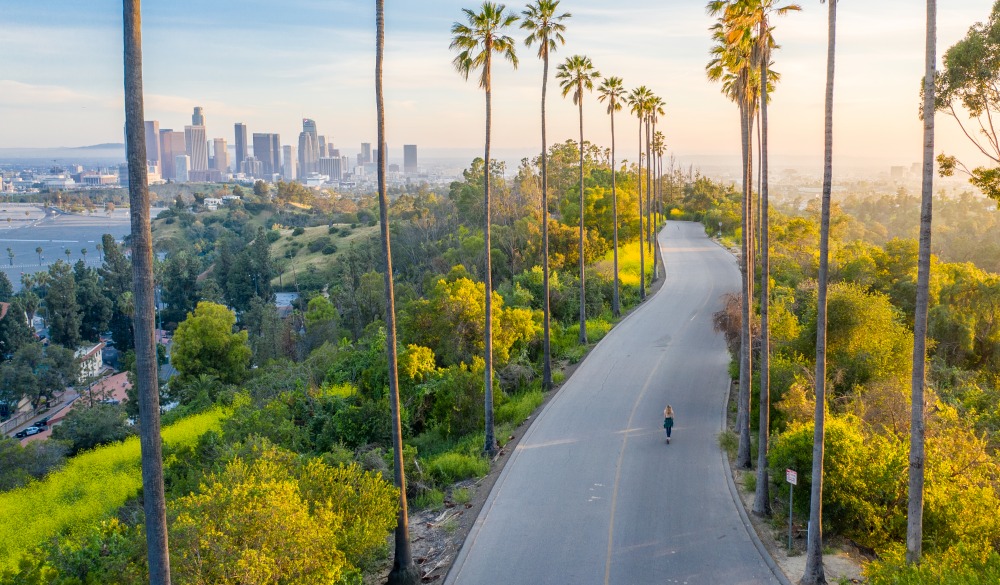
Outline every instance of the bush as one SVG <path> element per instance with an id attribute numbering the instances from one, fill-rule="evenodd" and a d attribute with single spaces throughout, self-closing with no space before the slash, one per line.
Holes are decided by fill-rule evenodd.
<path id="1" fill-rule="evenodd" d="M 314 253 L 318 252 L 328 246 L 332 245 L 332 239 L 328 236 L 322 236 L 311 241 L 307 246 L 309 252 Z"/>
<path id="2" fill-rule="evenodd" d="M 908 565 L 905 561 L 905 548 L 900 544 L 883 553 L 878 560 L 868 563 L 863 569 L 869 585 L 992 585 L 1000 582 L 1000 553 L 994 550 L 980 550 L 959 546 L 940 553 L 934 552 L 923 554 L 920 565 Z"/>
<path id="3" fill-rule="evenodd" d="M 481 477 L 489 473 L 490 466 L 489 461 L 481 457 L 452 452 L 448 452 L 430 460 L 427 465 L 428 471 L 432 478 L 442 484 L 451 484 L 465 479 Z"/>
<path id="4" fill-rule="evenodd" d="M 324 255 L 331 255 L 337 252 L 338 249 L 337 246 L 333 244 L 329 244 L 324 247 L 320 252 Z"/>
<path id="5" fill-rule="evenodd" d="M 544 395 L 540 389 L 535 389 L 511 397 L 506 403 L 496 409 L 496 419 L 498 423 L 510 423 L 518 425 L 527 419 L 530 414 L 544 401 Z"/>
<path id="6" fill-rule="evenodd" d="M 294 228 L 292 232 L 292 236 L 299 236 L 305 233 L 305 231 L 304 227 L 300 226 Z"/>

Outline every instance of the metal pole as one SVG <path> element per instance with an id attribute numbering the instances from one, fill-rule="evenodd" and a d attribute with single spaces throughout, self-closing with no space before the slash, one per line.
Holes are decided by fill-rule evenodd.
<path id="1" fill-rule="evenodd" d="M 794 484 L 790 484 L 790 492 L 789 515 L 789 532 L 788 549 L 790 553 L 792 549 L 792 531 L 793 519 L 792 521 L 793 513 L 793 496 Z"/>

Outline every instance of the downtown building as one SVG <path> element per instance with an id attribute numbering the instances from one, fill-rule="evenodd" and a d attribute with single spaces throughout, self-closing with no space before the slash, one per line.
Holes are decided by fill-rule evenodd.
<path id="1" fill-rule="evenodd" d="M 320 155 L 319 139 L 315 120 L 303 118 L 303 129 L 299 136 L 298 153 L 299 160 L 298 171 L 298 177 L 302 179 L 318 171 L 318 163 Z"/>
<path id="2" fill-rule="evenodd" d="M 248 155 L 247 128 L 244 123 L 235 123 L 234 127 L 235 131 L 235 159 L 232 166 L 236 172 L 241 172 L 242 164 L 246 159 Z"/>
<path id="3" fill-rule="evenodd" d="M 261 164 L 261 173 L 260 177 L 272 182 L 274 174 L 280 173 L 281 169 L 281 151 L 280 138 L 278 134 L 264 133 L 253 133 L 253 148 L 254 156 Z"/>

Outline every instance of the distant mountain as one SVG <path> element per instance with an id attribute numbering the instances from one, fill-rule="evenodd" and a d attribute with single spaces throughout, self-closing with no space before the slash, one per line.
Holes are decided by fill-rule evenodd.
<path id="1" fill-rule="evenodd" d="M 38 164 L 31 161 L 48 160 L 54 162 L 75 164 L 97 164 L 101 165 L 116 164 L 125 160 L 125 145 L 121 143 L 106 143 L 100 144 L 76 147 L 24 148 L 0 148 L 0 161 L 7 163 L 17 163 Z"/>
<path id="2" fill-rule="evenodd" d="M 92 145 L 88 146 L 76 147 L 61 147 L 63 148 L 84 150 L 97 149 L 125 149 L 125 143 L 104 143 L 102 144 Z"/>

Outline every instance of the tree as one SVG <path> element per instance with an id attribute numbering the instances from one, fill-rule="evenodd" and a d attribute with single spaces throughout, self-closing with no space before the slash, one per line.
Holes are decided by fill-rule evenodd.
<path id="1" fill-rule="evenodd" d="M 5 272 L 0 272 L 0 302 L 10 302 L 13 295 L 13 288 L 12 284 L 7 276 Z"/>
<path id="2" fill-rule="evenodd" d="M 936 77 L 934 106 L 954 118 L 965 135 L 981 154 L 991 161 L 992 166 L 981 166 L 970 169 L 955 157 L 942 154 L 938 157 L 942 176 L 951 176 L 957 168 L 969 176 L 971 183 L 1000 205 L 1000 134 L 993 122 L 1000 113 L 1000 94 L 996 91 L 1000 78 L 1000 2 L 995 2 L 986 23 L 978 23 L 970 28 L 967 36 L 946 51 L 943 60 L 943 71 Z M 963 108 L 974 122 L 967 128 L 960 118 L 957 108 Z"/>
<path id="3" fill-rule="evenodd" d="M 135 348 L 137 361 L 136 376 L 139 397 L 142 482 L 149 575 L 151 585 L 170 585 L 170 565 L 166 519 L 160 420 L 157 358 L 154 335 L 155 310 L 152 245 L 145 145 L 145 131 L 143 103 L 140 0 L 123 0 L 125 83 L 125 107 L 132 251 L 132 271 L 136 310 L 134 322 Z M 102 241 L 107 249 L 107 238 Z M 124 352 L 128 347 L 119 347 Z"/>
<path id="4" fill-rule="evenodd" d="M 285 331 L 285 326 L 278 314 L 277 308 L 273 303 L 264 301 L 255 296 L 250 302 L 248 309 L 243 313 L 242 318 L 248 332 L 248 339 L 252 354 L 252 360 L 255 365 L 260 366 L 284 356 L 282 338 Z"/>
<path id="5" fill-rule="evenodd" d="M 646 238 L 650 256 L 650 260 L 654 267 L 654 276 L 656 269 L 656 259 L 654 253 L 654 247 L 655 233 L 653 229 L 653 211 L 652 204 L 651 173 L 653 168 L 655 156 L 652 139 L 655 134 L 655 125 L 660 115 L 664 115 L 663 101 L 660 97 L 652 95 L 648 106 L 646 120 L 646 157 L 647 161 L 646 182 L 646 201 L 647 231 Z"/>
<path id="6" fill-rule="evenodd" d="M 392 425 L 393 467 L 394 484 L 398 492 L 398 504 L 396 508 L 396 524 L 394 532 L 394 548 L 393 565 L 387 581 L 390 585 L 414 585 L 420 581 L 420 572 L 414 563 L 410 546 L 402 432 L 400 412 L 395 304 L 389 220 L 388 215 L 388 199 L 386 189 L 386 167 L 385 114 L 383 80 L 384 39 L 385 33 L 384 0 L 376 0 L 376 104 L 378 141 L 379 147 L 377 156 L 380 226 L 382 249 L 385 265 L 384 277 L 386 333 L 386 344 Z"/>
<path id="7" fill-rule="evenodd" d="M 77 300 L 76 282 L 70 265 L 60 260 L 50 267 L 49 272 L 51 282 L 45 301 L 47 312 L 49 316 L 49 335 L 52 342 L 74 350 L 80 345 L 81 310 Z"/>
<path id="8" fill-rule="evenodd" d="M 640 86 L 630 92 L 627 98 L 631 113 L 635 115 L 639 122 L 639 147 L 637 177 L 639 230 L 640 274 L 640 285 L 639 294 L 640 300 L 644 300 L 646 296 L 645 287 L 645 265 L 644 248 L 642 244 L 643 236 L 642 183 L 642 162 L 643 158 L 642 145 L 642 136 L 643 124 L 650 102 L 652 95 L 649 89 L 644 86 Z"/>
<path id="9" fill-rule="evenodd" d="M 74 278 L 76 286 L 76 300 L 81 312 L 80 336 L 84 341 L 95 342 L 99 341 L 100 335 L 107 329 L 112 313 L 112 302 L 103 294 L 97 271 L 92 268 L 88 268 L 81 259 L 74 266 Z"/>
<path id="10" fill-rule="evenodd" d="M 73 351 L 56 345 L 45 347 L 40 343 L 27 343 L 18 348 L 11 358 L 0 365 L 0 402 L 16 403 L 23 398 L 27 398 L 35 409 L 42 404 L 47 401 L 58 391 L 62 391 L 76 381 L 77 366 Z"/>
<path id="11" fill-rule="evenodd" d="M 824 170 L 821 216 L 819 271 L 817 281 L 817 325 L 814 429 L 809 521 L 812 528 L 808 536 L 806 567 L 801 583 L 805 585 L 826 584 L 823 563 L 822 530 L 823 459 L 825 441 L 824 430 L 826 392 L 826 352 L 827 298 L 829 263 L 829 246 L 832 180 L 833 118 L 833 94 L 834 84 L 836 24 L 836 0 L 828 0 L 828 46 L 825 109 Z"/>
<path id="12" fill-rule="evenodd" d="M 486 98 L 486 127 L 484 160 L 488 169 L 490 164 L 491 126 L 491 66 L 494 53 L 509 61 L 516 68 L 518 63 L 514 40 L 503 33 L 517 21 L 517 16 L 506 12 L 505 5 L 487 1 L 482 4 L 480 13 L 476 13 L 469 9 L 463 9 L 468 24 L 454 23 L 451 30 L 453 36 L 450 48 L 459 52 L 453 61 L 454 66 L 466 80 L 474 70 L 481 70 L 479 86 L 484 89 Z M 493 370 L 492 355 L 492 312 L 490 308 L 492 294 L 487 294 L 485 317 L 484 381 L 485 397 L 485 453 L 492 457 L 499 450 L 494 434 L 492 387 Z M 484 172 L 484 253 L 485 265 L 484 276 L 486 289 L 492 291 L 491 265 L 490 214 L 490 172 Z"/>
<path id="13" fill-rule="evenodd" d="M 194 377 L 204 373 L 216 376 L 222 383 L 231 384 L 239 383 L 245 376 L 251 357 L 251 351 L 247 343 L 248 335 L 246 331 L 232 332 L 236 319 L 234 312 L 222 305 L 203 301 L 198 303 L 195 312 L 178 325 L 174 338 L 172 356 L 172 363 L 179 372 L 182 380 Z"/>
<path id="14" fill-rule="evenodd" d="M 34 338 L 34 331 L 28 324 L 26 318 L 28 311 L 25 307 L 26 297 L 35 295 L 29 291 L 22 293 L 12 301 L 6 315 L 0 318 L 0 360 L 6 359 L 11 356 L 19 349 L 25 345 L 32 342 Z"/>
<path id="15" fill-rule="evenodd" d="M 53 428 L 52 439 L 63 440 L 70 442 L 70 456 L 106 444 L 121 441 L 132 435 L 134 431 L 127 421 L 128 416 L 123 406 L 99 403 L 88 406 L 81 404 L 71 410 L 61 423 Z"/>
<path id="16" fill-rule="evenodd" d="M 8 246 L 7 249 L 8 254 L 10 263 L 10 266 L 13 266 L 13 262 L 15 255 L 11 247 Z"/>
<path id="17" fill-rule="evenodd" d="M 126 352 L 134 348 L 134 331 L 131 316 L 122 305 L 123 299 L 131 298 L 132 284 L 131 265 L 122 248 L 118 245 L 110 234 L 104 234 L 102 238 L 102 245 L 104 261 L 102 267 L 98 270 L 104 289 L 104 294 L 113 304 L 111 319 L 109 325 L 116 348 L 122 352 Z M 129 292 L 129 298 L 124 294 Z"/>
<path id="18" fill-rule="evenodd" d="M 607 110 L 611 120 L 611 167 L 612 189 L 612 200 L 614 232 L 613 243 L 614 248 L 613 259 L 613 285 L 612 312 L 615 317 L 620 317 L 619 271 L 618 264 L 618 203 L 616 183 L 617 171 L 615 153 L 615 142 L 614 113 L 622 109 L 621 102 L 625 95 L 624 88 L 621 78 L 612 76 L 603 80 L 598 89 L 598 98 L 600 102 L 608 102 Z"/>
<path id="19" fill-rule="evenodd" d="M 169 256 L 163 266 L 162 291 L 162 297 L 166 307 L 161 312 L 161 316 L 166 328 L 171 329 L 184 319 L 187 313 L 194 311 L 198 298 L 197 278 L 200 271 L 200 266 L 197 258 L 182 250 Z"/>
<path id="20" fill-rule="evenodd" d="M 549 58 L 549 54 L 557 49 L 558 44 L 566 44 L 562 34 L 565 30 L 565 25 L 561 22 L 571 17 L 571 13 L 555 14 L 560 0 L 536 0 L 535 4 L 529 4 L 522 13 L 521 28 L 529 33 L 525 40 L 525 45 L 529 47 L 534 43 L 538 42 L 538 56 L 543 60 L 543 73 L 541 107 L 541 136 L 542 140 L 541 163 L 541 173 L 542 185 L 541 202 L 543 293 L 543 390 L 552 389 L 551 354 L 549 267 L 548 214 L 548 189 L 546 123 L 546 98 Z"/>
<path id="21" fill-rule="evenodd" d="M 574 55 L 558 66 L 556 77 L 560 82 L 563 98 L 572 93 L 573 101 L 579 107 L 580 155 L 579 170 L 580 192 L 579 243 L 580 321 L 579 343 L 586 345 L 587 341 L 586 325 L 584 231 L 584 144 L 583 121 L 583 107 L 582 103 L 584 91 L 593 91 L 593 81 L 601 76 L 594 68 L 589 56 Z"/>
<path id="22" fill-rule="evenodd" d="M 39 260 L 39 264 L 41 267 L 42 263 L 42 255 L 43 251 L 42 247 L 38 246 L 40 247 L 36 247 L 35 251 L 38 256 Z"/>
<path id="23" fill-rule="evenodd" d="M 923 83 L 924 100 L 922 109 L 924 122 L 924 140 L 922 190 L 918 269 L 914 331 L 913 361 L 911 383 L 911 408 L 906 561 L 911 564 L 920 563 L 922 553 L 925 447 L 924 389 L 926 384 L 925 373 L 933 206 L 933 194 L 936 52 L 936 0 L 926 0 L 926 17 L 925 71 Z"/>

